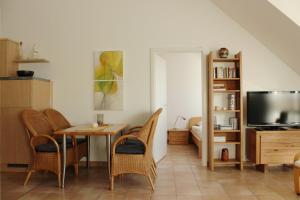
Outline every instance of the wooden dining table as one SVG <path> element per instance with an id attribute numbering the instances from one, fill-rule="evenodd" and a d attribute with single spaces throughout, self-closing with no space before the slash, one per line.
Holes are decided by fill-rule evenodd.
<path id="1" fill-rule="evenodd" d="M 92 127 L 92 125 L 80 125 L 71 127 L 66 129 L 55 131 L 54 135 L 62 135 L 63 137 L 63 164 L 62 185 L 61 183 L 63 189 L 64 187 L 65 180 L 66 166 L 67 155 L 66 140 L 67 136 L 86 136 L 88 139 L 88 152 L 90 148 L 90 136 L 106 136 L 106 141 L 107 159 L 107 163 L 109 178 L 111 181 L 111 136 L 113 136 L 121 132 L 125 131 L 128 126 L 127 124 L 108 124 L 110 125 L 106 125 L 98 127 Z M 89 161 L 89 157 L 87 161 L 88 163 Z M 89 151 L 88 154 L 89 156 Z"/>

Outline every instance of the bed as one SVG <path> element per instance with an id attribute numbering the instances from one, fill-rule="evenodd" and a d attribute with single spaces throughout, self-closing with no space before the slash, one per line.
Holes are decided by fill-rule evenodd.
<path id="1" fill-rule="evenodd" d="M 193 143 L 195 144 L 198 149 L 198 158 L 201 159 L 202 157 L 202 132 L 201 117 L 191 117 L 189 121 L 189 128 L 192 138 Z"/>

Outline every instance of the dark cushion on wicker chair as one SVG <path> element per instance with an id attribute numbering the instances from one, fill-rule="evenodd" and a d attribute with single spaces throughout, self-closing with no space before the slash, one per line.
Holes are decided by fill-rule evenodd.
<path id="1" fill-rule="evenodd" d="M 44 143 L 46 144 L 41 144 L 36 146 L 35 148 L 37 152 L 55 152 L 57 151 L 56 146 L 54 143 Z M 63 149 L 63 145 L 61 144 L 59 144 L 59 148 L 61 152 Z M 68 148 L 72 148 L 72 144 L 71 143 L 69 144 L 68 142 L 67 147 Z"/>
<path id="2" fill-rule="evenodd" d="M 144 145 L 140 140 L 134 139 L 127 139 L 124 143 L 129 145 L 133 145 L 144 146 Z"/>
<path id="3" fill-rule="evenodd" d="M 129 139 L 131 140 L 127 140 L 124 144 L 120 144 L 116 146 L 115 152 L 118 154 L 144 154 L 145 152 L 145 147 L 142 142 L 138 141 L 140 140 L 135 140 Z"/>
<path id="4" fill-rule="evenodd" d="M 83 143 L 87 141 L 86 140 L 85 138 L 76 138 L 77 144 L 78 145 Z M 58 144 L 62 144 L 63 142 L 63 138 L 57 138 L 56 140 Z M 66 144 L 72 144 L 72 139 L 71 138 L 67 138 L 66 142 L 68 143 Z"/>

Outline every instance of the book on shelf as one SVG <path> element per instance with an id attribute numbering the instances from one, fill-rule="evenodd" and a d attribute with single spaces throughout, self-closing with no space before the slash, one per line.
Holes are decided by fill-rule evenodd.
<path id="1" fill-rule="evenodd" d="M 237 78 L 238 72 L 237 74 L 237 69 L 232 67 L 214 67 L 214 71 L 213 75 L 215 79 L 220 78 Z"/>
<path id="2" fill-rule="evenodd" d="M 214 88 L 214 91 L 226 91 L 226 88 Z"/>
<path id="3" fill-rule="evenodd" d="M 224 136 L 214 136 L 214 142 L 226 142 L 226 137 Z"/>

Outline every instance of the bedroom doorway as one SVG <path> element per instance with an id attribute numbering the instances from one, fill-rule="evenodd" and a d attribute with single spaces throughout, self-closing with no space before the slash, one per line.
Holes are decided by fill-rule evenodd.
<path id="1" fill-rule="evenodd" d="M 206 82 L 205 71 L 203 68 L 205 61 L 201 48 L 173 48 L 169 49 L 151 49 L 151 106 L 153 111 L 159 105 L 164 108 L 164 113 L 160 118 L 154 140 L 154 157 L 157 162 L 167 155 L 167 148 L 182 148 L 179 151 L 189 151 L 190 145 L 174 145 L 176 146 L 167 145 L 167 131 L 178 131 L 180 135 L 193 135 L 189 132 L 192 130 L 199 140 L 191 143 L 195 143 L 195 148 L 201 151 L 194 150 L 196 158 L 202 157 L 202 165 L 205 165 L 206 161 L 206 145 L 205 116 L 206 110 L 204 107 L 205 102 Z M 199 151 L 202 155 L 198 156 Z M 202 118 L 199 124 L 199 118 Z M 160 90 L 160 96 L 158 94 Z"/>

